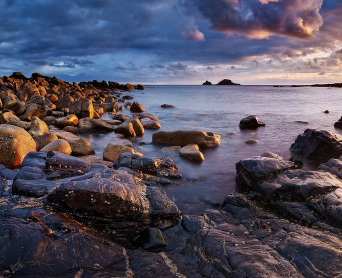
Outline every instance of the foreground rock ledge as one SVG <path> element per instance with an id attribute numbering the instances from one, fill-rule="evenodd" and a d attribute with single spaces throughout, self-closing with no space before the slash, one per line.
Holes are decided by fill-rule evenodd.
<path id="1" fill-rule="evenodd" d="M 220 145 L 221 136 L 210 132 L 199 131 L 193 130 L 186 131 L 182 130 L 177 130 L 179 131 L 169 132 L 165 131 L 155 132 L 152 137 L 152 142 L 154 143 L 175 146 L 185 146 L 191 144 L 196 144 L 200 147 L 205 147 L 203 148 L 212 147 L 216 147 Z"/>

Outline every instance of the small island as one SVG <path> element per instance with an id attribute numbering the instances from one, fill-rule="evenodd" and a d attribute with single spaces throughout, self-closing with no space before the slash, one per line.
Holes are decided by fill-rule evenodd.
<path id="1" fill-rule="evenodd" d="M 229 79 L 224 79 L 220 81 L 217 85 L 239 85 L 241 84 L 234 83 Z"/>
<path id="2" fill-rule="evenodd" d="M 224 79 L 222 80 L 218 83 L 215 85 L 239 85 L 241 84 L 235 83 L 234 83 L 229 79 Z M 207 80 L 208 81 L 206 81 L 201 85 L 214 85 L 211 82 Z"/>

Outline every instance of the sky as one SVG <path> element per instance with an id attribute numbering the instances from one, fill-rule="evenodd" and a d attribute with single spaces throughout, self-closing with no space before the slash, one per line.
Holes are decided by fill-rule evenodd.
<path id="1" fill-rule="evenodd" d="M 342 0 L 91 0 L 55 0 L 1 0 L 0 5 L 0 76 L 10 75 L 16 70 L 28 76 L 35 72 L 73 82 L 96 80 L 116 81 L 122 83 L 199 85 L 208 80 L 215 84 L 225 78 L 244 85 L 279 85 L 329 83 L 342 83 Z"/>

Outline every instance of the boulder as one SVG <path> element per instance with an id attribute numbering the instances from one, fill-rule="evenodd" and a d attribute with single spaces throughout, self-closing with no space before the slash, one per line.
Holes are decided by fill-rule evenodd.
<path id="1" fill-rule="evenodd" d="M 42 135 L 45 133 L 49 132 L 49 129 L 45 122 L 41 120 L 36 116 L 35 115 L 31 121 L 29 132 L 29 133 L 33 138 L 37 136 Z"/>
<path id="2" fill-rule="evenodd" d="M 114 164 L 114 168 L 119 169 L 117 168 L 124 167 L 129 168 L 135 171 L 159 176 L 162 177 L 179 178 L 181 177 L 178 171 L 178 167 L 176 163 L 172 159 L 168 157 L 158 158 L 154 158 L 127 153 L 122 153 L 119 158 Z"/>
<path id="3" fill-rule="evenodd" d="M 105 131 L 107 132 L 114 131 L 114 126 L 110 124 L 109 125 L 106 121 L 99 119 L 92 119 L 88 117 L 87 117 L 79 120 L 78 127 L 81 130 L 89 130 L 93 129 L 101 131 Z"/>
<path id="4" fill-rule="evenodd" d="M 78 127 L 72 126 L 67 126 L 63 128 L 64 131 L 74 133 L 72 132 L 76 132 L 80 129 Z"/>
<path id="5" fill-rule="evenodd" d="M 258 144 L 258 140 L 254 139 L 248 139 L 250 140 L 246 140 L 245 143 L 246 144 L 252 145 L 257 144 Z"/>
<path id="6" fill-rule="evenodd" d="M 77 126 L 79 121 L 76 115 L 72 114 L 65 117 L 56 119 L 56 126 L 62 128 L 66 127 L 67 126 Z"/>
<path id="7" fill-rule="evenodd" d="M 134 112 L 133 117 L 136 117 L 140 119 L 141 120 L 146 118 L 154 121 L 158 121 L 158 118 L 155 116 L 151 114 L 147 113 L 135 113 Z"/>
<path id="8" fill-rule="evenodd" d="M 16 111 L 21 105 L 22 107 L 22 103 L 18 98 L 13 92 L 5 92 L 5 93 L 1 95 L 1 99 L 3 104 L 3 108 L 9 110 Z"/>
<path id="9" fill-rule="evenodd" d="M 123 121 L 127 120 L 131 119 L 131 117 L 127 115 L 122 114 L 118 114 L 118 115 L 113 116 L 113 120 L 118 120 L 122 122 L 125 122 Z"/>
<path id="10" fill-rule="evenodd" d="M 64 154 L 70 155 L 72 151 L 70 144 L 65 140 L 61 139 L 57 139 L 48 144 L 43 147 L 40 151 L 43 152 L 47 153 L 51 151 L 57 151 Z"/>
<path id="11" fill-rule="evenodd" d="M 11 112 L 5 112 L 0 114 L 0 124 L 5 124 L 9 122 L 20 121 L 20 119 Z"/>
<path id="12" fill-rule="evenodd" d="M 118 145 L 110 143 L 109 143 L 103 152 L 103 159 L 109 161 L 115 162 L 120 156 L 123 152 L 124 153 L 136 154 L 140 156 L 144 155 L 136 151 L 130 147 L 122 145 Z"/>
<path id="13" fill-rule="evenodd" d="M 38 149 L 39 150 L 41 149 L 48 144 L 58 139 L 57 135 L 53 134 L 54 133 L 47 132 L 47 133 L 35 137 L 34 140 L 38 145 L 39 146 Z"/>
<path id="14" fill-rule="evenodd" d="M 8 125 L 12 125 L 20 127 L 26 130 L 27 132 L 30 128 L 30 123 L 28 122 L 18 120 L 20 121 L 15 120 L 17 121 L 11 121 L 7 122 Z"/>
<path id="15" fill-rule="evenodd" d="M 122 124 L 115 127 L 114 130 L 117 133 L 122 134 L 126 137 L 135 137 L 136 135 L 133 125 L 129 120 L 128 120 L 123 123 Z"/>
<path id="16" fill-rule="evenodd" d="M 265 126 L 265 123 L 259 122 L 258 117 L 254 115 L 251 115 L 247 117 L 242 119 L 239 124 L 240 128 L 256 128 L 260 126 Z"/>
<path id="17" fill-rule="evenodd" d="M 30 121 L 35 116 L 41 119 L 45 118 L 47 115 L 45 111 L 46 110 L 41 109 L 39 105 L 40 104 L 32 103 L 30 104 L 25 105 L 26 110 L 25 110 L 24 114 L 20 116 L 21 121 L 22 120 L 26 120 Z"/>
<path id="18" fill-rule="evenodd" d="M 88 141 L 83 138 L 82 138 L 78 140 L 69 140 L 68 143 L 70 144 L 72 151 L 72 153 L 70 154 L 77 156 L 82 156 L 91 155 L 95 154 L 95 152 L 91 145 Z"/>
<path id="19" fill-rule="evenodd" d="M 337 134 L 322 130 L 306 129 L 303 134 L 298 136 L 293 144 L 291 145 L 290 150 L 293 155 L 292 160 L 299 160 L 308 159 L 317 164 L 321 163 L 326 162 L 331 158 L 339 158 L 342 154 L 342 136 Z"/>
<path id="20" fill-rule="evenodd" d="M 342 116 L 338 121 L 334 123 L 334 127 L 337 128 L 342 128 Z M 328 112 L 329 114 L 329 111 Z"/>
<path id="21" fill-rule="evenodd" d="M 67 141 L 79 140 L 81 138 L 69 132 L 61 130 L 54 130 L 50 132 L 54 133 L 53 134 L 57 135 L 58 139 L 63 139 Z"/>
<path id="22" fill-rule="evenodd" d="M 179 150 L 179 155 L 184 158 L 193 161 L 200 162 L 205 160 L 204 156 L 203 155 L 199 150 L 199 149 L 198 145 L 194 144 L 190 144 L 186 146 L 185 146 Z"/>
<path id="23" fill-rule="evenodd" d="M 66 95 L 60 98 L 56 101 L 54 103 L 56 106 L 56 108 L 59 112 L 60 111 L 64 108 L 69 108 L 70 103 L 74 101 L 75 100 L 71 97 L 72 96 Z M 76 114 L 72 112 L 70 112 L 73 114 Z"/>
<path id="24" fill-rule="evenodd" d="M 10 125 L 4 124 L 0 126 L 0 164 L 1 164 L 10 169 L 17 168 L 21 165 L 24 158 L 27 154 L 32 151 L 36 151 L 37 146 L 35 142 L 32 138 L 29 133 L 22 128 Z"/>
<path id="25" fill-rule="evenodd" d="M 154 121 L 148 118 L 144 118 L 140 120 L 140 121 L 142 125 L 145 129 L 153 130 L 161 128 L 160 122 L 159 124 L 157 121 Z"/>
<path id="26" fill-rule="evenodd" d="M 85 98 L 82 98 L 78 101 L 71 102 L 69 107 L 70 109 L 70 113 L 75 115 L 80 118 L 88 117 L 90 118 L 94 118 L 94 108 L 91 100 L 89 100 Z"/>
<path id="27" fill-rule="evenodd" d="M 130 107 L 130 111 L 134 113 L 137 113 L 146 111 L 146 110 L 142 105 L 137 102 L 133 102 L 132 106 Z"/>
<path id="28" fill-rule="evenodd" d="M 152 141 L 153 143 L 169 145 L 174 146 L 184 146 L 190 144 L 196 144 L 200 147 L 216 147 L 220 145 L 221 136 L 210 132 L 199 131 L 193 130 L 186 131 L 182 130 L 178 130 L 173 132 L 161 131 L 154 133 L 152 137 Z"/>

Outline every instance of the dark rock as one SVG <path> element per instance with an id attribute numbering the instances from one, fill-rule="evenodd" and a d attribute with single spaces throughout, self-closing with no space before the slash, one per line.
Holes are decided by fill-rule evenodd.
<path id="1" fill-rule="evenodd" d="M 201 85 L 212 85 L 212 83 L 208 81 L 206 81 Z"/>
<path id="2" fill-rule="evenodd" d="M 220 81 L 217 85 L 239 85 L 241 84 L 234 83 L 229 79 L 224 79 Z"/>
<path id="3" fill-rule="evenodd" d="M 252 115 L 242 119 L 239 124 L 240 128 L 256 128 L 260 126 L 265 126 L 265 123 L 259 122 L 259 121 L 257 117 L 258 116 Z"/>
<path id="4" fill-rule="evenodd" d="M 139 84 L 138 83 L 135 87 L 135 89 L 140 90 L 145 90 L 145 87 L 143 85 Z"/>
<path id="5" fill-rule="evenodd" d="M 153 250 L 157 249 L 164 248 L 168 245 L 168 241 L 166 237 L 163 233 L 163 232 L 156 228 L 150 228 L 146 229 L 133 240 L 133 242 L 136 246 L 141 247 L 146 250 Z"/>
<path id="6" fill-rule="evenodd" d="M 334 127 L 337 128 L 342 128 L 342 116 L 338 121 L 334 123 Z"/>
<path id="7" fill-rule="evenodd" d="M 25 157 L 22 163 L 21 167 L 28 166 L 39 167 L 37 168 L 45 169 L 46 167 L 46 165 L 47 153 L 35 152 L 29 152 Z"/>
<path id="8" fill-rule="evenodd" d="M 151 174 L 163 177 L 167 177 L 171 174 L 177 174 L 178 168 L 176 164 L 172 159 L 167 157 L 161 158 L 152 158 L 144 156 L 140 156 L 135 154 L 122 153 L 119 158 L 114 164 L 114 168 L 126 167 L 138 172 L 146 173 L 147 174 Z"/>
<path id="9" fill-rule="evenodd" d="M 342 135 L 335 134 L 322 130 L 306 129 L 303 134 L 298 136 L 294 143 L 291 146 L 290 150 L 293 155 L 293 160 L 298 160 L 307 159 L 317 163 L 327 162 L 331 158 L 339 158 L 342 154 Z"/>
<path id="10" fill-rule="evenodd" d="M 167 104 L 163 104 L 162 106 L 161 104 L 161 108 L 177 108 L 175 106 Z"/>

